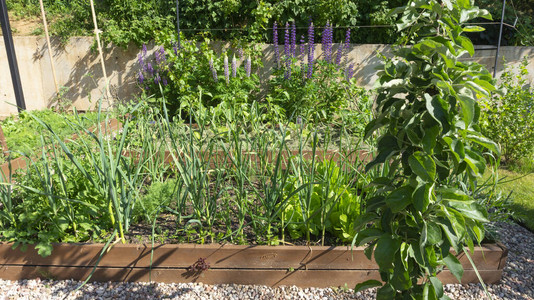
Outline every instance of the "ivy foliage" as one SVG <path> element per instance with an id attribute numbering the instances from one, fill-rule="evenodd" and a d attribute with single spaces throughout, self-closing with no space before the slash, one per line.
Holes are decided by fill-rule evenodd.
<path id="1" fill-rule="evenodd" d="M 480 27 L 464 24 L 476 18 L 492 18 L 487 11 L 474 6 L 471 0 L 412 0 L 407 5 L 394 9 L 391 13 L 399 16 L 397 28 L 402 34 L 401 41 L 393 50 L 393 57 L 386 59 L 379 73 L 375 119 L 366 126 L 366 138 L 379 133 L 377 157 L 365 167 L 369 169 L 377 165 L 388 165 L 389 176 L 377 178 L 372 182 L 377 188 L 376 195 L 365 203 L 365 211 L 355 224 L 360 231 L 353 242 L 359 245 L 367 244 L 367 255 L 374 254 L 383 283 L 371 280 L 360 285 L 356 289 L 379 285 L 377 299 L 448 299 L 437 276 L 446 266 L 459 281 L 464 271 L 457 257 L 458 253 L 473 251 L 474 244 L 481 243 L 484 237 L 483 223 L 487 221 L 487 212 L 475 202 L 470 193 L 487 165 L 481 149 L 486 148 L 499 157 L 499 147 L 481 134 L 478 124 L 480 109 L 477 100 L 495 91 L 493 78 L 481 64 L 459 60 L 460 55 L 474 55 L 474 46 L 464 33 L 484 30 Z"/>

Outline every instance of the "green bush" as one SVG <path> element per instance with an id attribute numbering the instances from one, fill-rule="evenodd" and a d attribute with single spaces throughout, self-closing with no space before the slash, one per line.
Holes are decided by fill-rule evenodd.
<path id="1" fill-rule="evenodd" d="M 184 41 L 179 46 L 173 34 L 161 34 L 157 36 L 156 42 L 162 43 L 157 47 L 153 56 L 148 55 L 145 45 L 139 55 L 138 60 L 140 68 L 138 75 L 139 83 L 145 94 L 154 96 L 148 100 L 154 106 L 161 110 L 164 97 L 167 110 L 171 116 L 185 117 L 189 115 L 192 110 L 204 108 L 212 109 L 212 113 L 222 118 L 224 107 L 235 107 L 244 104 L 249 104 L 256 100 L 259 92 L 259 78 L 253 71 L 262 65 L 255 49 L 229 49 L 221 55 L 217 55 L 211 47 L 209 40 L 199 43 Z"/>
<path id="2" fill-rule="evenodd" d="M 481 127 L 484 134 L 488 137 L 500 144 L 503 155 L 507 163 L 517 163 L 522 160 L 527 159 L 532 159 L 532 155 L 534 151 L 534 134 L 532 134 L 534 127 L 534 89 L 531 88 L 527 81 L 528 70 L 527 69 L 528 61 L 525 57 L 522 62 L 516 70 L 510 67 L 506 68 L 500 78 L 499 88 L 503 91 L 502 95 L 497 94 L 491 98 L 487 98 L 483 106 Z"/>
<path id="3" fill-rule="evenodd" d="M 484 172 L 487 162 L 480 149 L 482 145 L 498 156 L 499 152 L 497 145 L 483 136 L 478 129 L 480 110 L 477 100 L 478 95 L 489 96 L 495 89 L 491 75 L 483 66 L 474 62 L 465 62 L 458 59 L 464 54 L 472 56 L 475 50 L 472 42 L 464 36 L 465 32 L 482 31 L 480 27 L 469 25 L 469 21 L 478 17 L 492 19 L 488 12 L 472 5 L 472 1 L 464 0 L 423 1 L 413 0 L 391 12 L 400 16 L 397 27 L 402 35 L 398 45 L 393 48 L 393 57 L 386 58 L 379 72 L 375 118 L 366 126 L 366 137 L 378 134 L 377 156 L 365 168 L 369 170 L 378 165 L 388 169 L 388 175 L 374 179 L 373 184 L 378 190 L 362 204 L 366 209 L 355 223 L 358 231 L 354 244 L 367 245 L 366 254 L 377 262 L 382 282 L 374 280 L 359 284 L 356 290 L 378 285 L 377 299 L 448 299 L 437 276 L 446 266 L 460 282 L 464 270 L 457 257 L 462 252 L 469 258 L 476 244 L 481 243 L 484 237 L 484 224 L 487 220 L 487 211 L 472 197 L 475 185 Z"/>

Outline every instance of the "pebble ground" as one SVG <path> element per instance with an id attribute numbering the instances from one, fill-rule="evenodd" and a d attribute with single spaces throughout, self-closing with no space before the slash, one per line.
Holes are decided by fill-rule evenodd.
<path id="1" fill-rule="evenodd" d="M 322 289 L 311 288 L 301 289 L 293 286 L 272 288 L 264 286 L 224 285 L 184 284 L 138 283 L 91 283 L 74 292 L 81 282 L 68 280 L 58 281 L 36 279 L 32 280 L 6 281 L 0 279 L 0 300 L 9 299 L 175 299 L 197 299 L 201 300 L 214 299 L 267 299 L 271 300 L 280 299 L 375 299 L 375 290 L 370 290 L 360 293 L 355 293 L 349 289 L 330 288 Z M 488 285 L 488 291 L 493 299 L 509 299 L 534 300 L 534 234 L 515 224 L 500 223 L 493 225 L 500 236 L 502 242 L 509 250 L 509 255 L 503 274 L 503 278 L 500 284 Z M 489 299 L 479 284 L 450 284 L 445 286 L 445 291 L 451 299 Z"/>

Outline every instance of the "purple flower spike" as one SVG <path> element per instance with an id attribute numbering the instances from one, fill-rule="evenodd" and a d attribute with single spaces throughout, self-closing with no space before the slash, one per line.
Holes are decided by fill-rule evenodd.
<path id="1" fill-rule="evenodd" d="M 138 76 L 139 84 L 143 84 L 144 80 L 144 77 L 142 72 L 140 71 L 139 70 Z"/>
<path id="2" fill-rule="evenodd" d="M 154 73 L 154 70 L 151 63 L 149 63 L 151 62 L 147 63 L 147 72 L 151 75 L 155 74 Z"/>
<path id="3" fill-rule="evenodd" d="M 239 48 L 237 52 L 238 54 L 239 59 L 242 59 L 244 55 L 244 51 L 243 48 Z"/>
<path id="4" fill-rule="evenodd" d="M 277 68 L 281 67 L 280 66 L 280 57 L 278 45 L 278 30 L 276 20 L 273 25 L 273 40 L 275 56 L 275 63 Z"/>
<path id="5" fill-rule="evenodd" d="M 322 39 L 323 49 L 324 54 L 326 62 L 331 62 L 332 58 L 332 48 L 333 30 L 328 21 L 325 28 L 323 31 Z"/>
<path id="6" fill-rule="evenodd" d="M 347 68 L 346 73 L 346 75 L 347 81 L 349 81 L 349 83 L 352 78 L 354 74 L 353 64 L 350 64 Z"/>
<path id="7" fill-rule="evenodd" d="M 177 42 L 173 43 L 173 50 L 175 55 L 179 55 L 178 54 L 179 47 Z"/>
<path id="8" fill-rule="evenodd" d="M 291 29 L 291 55 L 292 57 L 296 57 L 296 26 L 294 22 L 293 23 Z"/>
<path id="9" fill-rule="evenodd" d="M 350 46 L 350 43 L 351 31 L 349 27 L 346 32 L 345 43 L 345 49 L 347 52 Z"/>
<path id="10" fill-rule="evenodd" d="M 209 61 L 209 66 L 212 73 L 213 78 L 215 82 L 219 82 L 218 81 L 217 73 L 214 67 L 213 60 L 211 57 Z"/>
<path id="11" fill-rule="evenodd" d="M 235 78 L 236 78 L 237 72 L 237 63 L 235 55 L 233 55 L 232 62 L 232 77 Z"/>
<path id="12" fill-rule="evenodd" d="M 245 61 L 245 66 L 244 66 L 247 78 L 248 77 L 250 77 L 251 73 L 251 60 L 250 56 L 247 56 L 247 57 Z"/>
<path id="13" fill-rule="evenodd" d="M 338 48 L 338 50 L 336 56 L 336 57 L 335 63 L 337 66 L 338 71 L 341 63 L 341 61 L 342 55 L 344 51 L 344 45 L 342 44 L 340 44 Z"/>
<path id="14" fill-rule="evenodd" d="M 144 58 L 145 57 L 147 53 L 147 45 L 145 44 L 144 43 L 142 48 L 143 54 Z"/>
<path id="15" fill-rule="evenodd" d="M 291 47 L 292 47 L 290 43 L 290 32 L 289 25 L 290 24 L 286 23 L 285 30 L 285 42 L 284 46 L 285 54 L 285 68 L 284 77 L 287 81 L 291 76 L 291 51 L 292 53 Z"/>
<path id="16" fill-rule="evenodd" d="M 285 80 L 289 80 L 291 77 L 292 65 L 292 61 L 290 57 L 289 56 L 286 60 L 285 70 L 284 74 L 284 78 Z"/>
<path id="17" fill-rule="evenodd" d="M 229 83 L 229 69 L 228 58 L 226 54 L 225 53 L 224 60 L 224 73 L 225 79 L 227 86 Z"/>
<path id="18" fill-rule="evenodd" d="M 312 77 L 313 73 L 314 54 L 314 50 L 315 46 L 314 45 L 314 28 L 313 23 L 311 23 L 308 30 L 308 50 L 309 48 L 308 55 L 308 63 L 307 78 L 309 79 Z"/>
<path id="19" fill-rule="evenodd" d="M 161 65 L 165 58 L 164 57 L 164 50 L 162 46 L 161 48 L 156 51 L 155 53 L 155 57 L 156 65 L 159 66 Z"/>
<path id="20" fill-rule="evenodd" d="M 291 51 L 290 38 L 290 34 L 289 25 L 290 24 L 286 23 L 285 30 L 284 49 L 284 54 L 286 58 L 287 59 L 290 55 Z"/>
<path id="21" fill-rule="evenodd" d="M 168 83 L 165 77 L 163 77 L 162 80 L 163 85 L 166 86 L 168 85 Z"/>
<path id="22" fill-rule="evenodd" d="M 156 85 L 158 85 L 161 79 L 159 73 L 156 73 L 156 76 L 154 77 L 154 81 Z"/>

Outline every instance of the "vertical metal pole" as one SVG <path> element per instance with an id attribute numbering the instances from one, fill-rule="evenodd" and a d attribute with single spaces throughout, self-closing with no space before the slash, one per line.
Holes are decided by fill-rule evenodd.
<path id="1" fill-rule="evenodd" d="M 4 43 L 6 48 L 6 52 L 8 59 L 14 91 L 16 100 L 17 107 L 19 112 L 26 109 L 26 107 L 22 88 L 14 46 L 13 40 L 10 27 L 7 9 L 6 2 L 5 0 L 0 0 L 0 21 L 2 29 L 4 39 Z"/>
<path id="2" fill-rule="evenodd" d="M 179 0 L 176 0 L 176 6 L 177 22 L 178 41 L 178 48 L 182 47 L 181 46 L 180 28 L 179 15 Z"/>
<path id="3" fill-rule="evenodd" d="M 494 70 L 493 75 L 494 79 L 496 77 L 498 61 L 501 43 L 503 28 L 505 14 L 506 0 L 503 0 L 502 12 L 500 26 L 499 36 L 498 40 L 496 53 L 495 60 Z"/>

